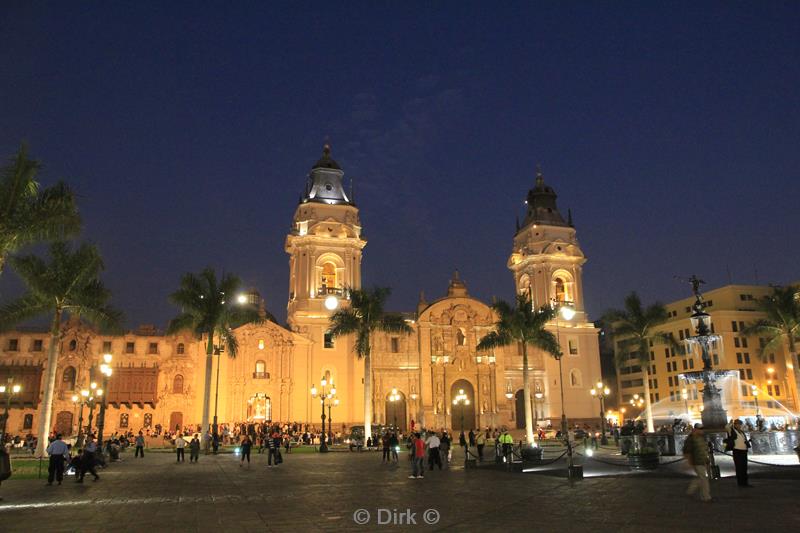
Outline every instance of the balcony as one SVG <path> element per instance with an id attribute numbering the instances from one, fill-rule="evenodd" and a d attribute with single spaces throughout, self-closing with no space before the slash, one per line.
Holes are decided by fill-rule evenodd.
<path id="1" fill-rule="evenodd" d="M 269 379 L 271 375 L 267 372 L 253 372 L 253 379 Z"/>
<path id="2" fill-rule="evenodd" d="M 317 296 L 321 297 L 324 296 L 333 295 L 341 297 L 344 296 L 344 289 L 340 288 L 332 287 L 327 287 L 323 285 L 317 292 Z"/>

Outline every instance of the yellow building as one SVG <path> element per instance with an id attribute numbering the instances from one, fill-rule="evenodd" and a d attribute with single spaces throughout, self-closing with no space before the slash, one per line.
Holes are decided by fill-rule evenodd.
<path id="1" fill-rule="evenodd" d="M 373 337 L 372 363 L 373 397 L 364 399 L 364 365 L 353 353 L 353 338 L 332 338 L 328 332 L 330 314 L 348 303 L 347 287 L 361 288 L 361 259 L 366 246 L 357 207 L 345 189 L 344 174 L 326 146 L 322 157 L 313 167 L 284 246 L 289 259 L 288 329 L 271 322 L 245 326 L 236 331 L 240 346 L 237 358 L 215 357 L 212 379 L 211 413 L 218 412 L 219 422 L 266 421 L 299 422 L 320 425 L 320 403 L 308 392 L 323 379 L 334 382 L 339 403 L 331 411 L 335 428 L 362 424 L 367 400 L 377 424 L 460 429 L 462 417 L 466 428 L 524 426 L 521 349 L 517 345 L 484 353 L 475 348 L 497 319 L 490 306 L 470 296 L 465 283 L 456 271 L 443 296 L 429 303 L 421 296 L 416 310 L 405 315 L 414 333 L 408 336 L 380 334 Z M 106 353 L 112 354 L 113 375 L 105 387 L 108 406 L 106 432 L 160 425 L 166 428 L 195 426 L 201 422 L 205 373 L 205 343 L 186 334 L 167 337 L 148 327 L 119 337 L 101 335 L 73 320 L 63 326 L 52 427 L 65 434 L 75 433 L 79 409 L 70 398 L 93 380 L 103 387 L 98 369 Z M 588 391 L 601 376 L 597 332 L 585 313 L 582 282 L 583 254 L 577 242 L 575 228 L 558 212 L 555 193 L 539 173 L 534 188 L 528 193 L 526 218 L 514 236 L 509 265 L 517 291 L 532 295 L 537 306 L 571 302 L 577 312 L 573 319 L 555 321 L 547 327 L 557 335 L 563 351 L 564 409 L 571 423 L 597 423 L 598 407 Z M 9 433 L 34 433 L 39 414 L 49 338 L 46 332 L 19 330 L 0 335 L 0 381 L 11 375 L 24 389 L 12 405 Z M 539 424 L 558 426 L 562 411 L 560 366 L 553 358 L 534 349 L 530 357 L 534 411 Z M 454 398 L 463 392 L 470 405 L 453 405 Z M 219 382 L 218 401 L 213 393 Z"/>
<path id="2" fill-rule="evenodd" d="M 743 327 L 764 316 L 757 309 L 757 301 L 773 292 L 770 287 L 754 285 L 729 285 L 704 292 L 706 310 L 712 320 L 712 332 L 721 336 L 722 340 L 711 353 L 713 368 L 739 371 L 738 379 L 729 380 L 722 390 L 723 402 L 728 410 L 728 417 L 755 417 L 757 411 L 765 417 L 789 417 L 798 412 L 797 393 L 791 356 L 785 346 L 780 350 L 768 353 L 765 362 L 760 357 L 762 339 L 742 335 Z M 651 346 L 650 391 L 656 423 L 665 423 L 688 413 L 693 420 L 699 421 L 702 404 L 702 386 L 687 384 L 681 377 L 682 372 L 702 370 L 702 362 L 697 354 L 688 352 L 684 356 L 663 345 Z M 628 415 L 638 415 L 641 409 L 630 404 L 635 395 L 644 396 L 643 375 L 637 361 L 617 368 L 617 386 L 619 405 L 626 409 Z M 690 296 L 665 305 L 671 320 L 656 329 L 671 334 L 679 343 L 693 334 L 689 318 L 695 298 Z"/>

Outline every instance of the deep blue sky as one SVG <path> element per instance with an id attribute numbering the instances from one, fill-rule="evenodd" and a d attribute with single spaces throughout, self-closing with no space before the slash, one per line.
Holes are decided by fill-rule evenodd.
<path id="1" fill-rule="evenodd" d="M 131 324 L 164 324 L 176 311 L 166 300 L 182 273 L 211 265 L 237 274 L 261 290 L 270 309 L 283 320 L 288 292 L 288 258 L 282 246 L 307 174 L 327 137 L 347 176 L 353 176 L 368 244 L 363 265 L 365 283 L 394 287 L 390 308 L 413 311 L 420 289 L 431 299 L 443 294 L 453 269 L 459 268 L 472 294 L 487 301 L 514 293 L 507 265 L 516 220 L 539 161 L 563 211 L 571 207 L 585 255 L 585 298 L 593 318 L 635 289 L 646 299 L 674 300 L 689 293 L 673 276 L 699 273 L 713 287 L 733 282 L 787 282 L 799 279 L 800 123 L 800 4 L 793 2 L 595 2 L 505 3 L 433 2 L 54 2 L 4 1 L 0 7 L 0 155 L 11 155 L 23 138 L 43 165 L 42 182 L 66 178 L 79 194 L 86 239 L 98 243 L 107 261 L 106 281 Z M 3 300 L 20 291 L 10 270 L 0 278 Z"/>

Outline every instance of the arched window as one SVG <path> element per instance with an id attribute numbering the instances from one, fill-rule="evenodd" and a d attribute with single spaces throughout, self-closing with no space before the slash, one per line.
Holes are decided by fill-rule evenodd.
<path id="1" fill-rule="evenodd" d="M 321 287 L 324 289 L 333 289 L 337 288 L 337 282 L 336 269 L 335 265 L 331 262 L 327 262 L 322 265 L 321 282 Z"/>
<path id="2" fill-rule="evenodd" d="M 71 351 L 75 351 L 77 347 L 77 341 L 73 339 L 69 343 L 69 350 Z"/>
<path id="3" fill-rule="evenodd" d="M 73 366 L 69 366 L 64 369 L 62 376 L 61 390 L 67 391 L 71 391 L 75 389 L 76 375 L 76 370 Z"/>
<path id="4" fill-rule="evenodd" d="M 460 346 L 465 346 L 466 344 L 466 336 L 465 332 L 463 328 L 458 328 L 456 331 L 456 336 L 457 344 Z"/>
<path id="5" fill-rule="evenodd" d="M 582 386 L 582 380 L 581 373 L 579 369 L 571 369 L 570 372 L 570 387 L 578 388 Z"/>
<path id="6" fill-rule="evenodd" d="M 254 379 L 266 379 L 270 376 L 266 371 L 266 363 L 262 360 L 258 360 L 255 364 L 255 370 L 253 376 Z"/>
<path id="7" fill-rule="evenodd" d="M 144 416 L 144 427 L 146 428 L 150 428 L 154 425 L 152 424 L 153 417 L 152 413 L 146 413 Z"/>
<path id="8" fill-rule="evenodd" d="M 182 375 L 176 374 L 173 380 L 172 392 L 175 394 L 182 394 L 184 386 L 184 379 Z"/>
<path id="9" fill-rule="evenodd" d="M 185 353 L 185 347 L 183 343 L 179 343 L 177 346 L 177 354 L 182 355 Z"/>
<path id="10" fill-rule="evenodd" d="M 555 298 L 557 302 L 563 303 L 567 301 L 566 296 L 566 290 L 565 283 L 563 279 L 558 276 L 555 280 Z"/>
<path id="11" fill-rule="evenodd" d="M 523 295 L 528 296 L 530 292 L 531 283 L 530 282 L 530 278 L 527 274 L 523 274 L 519 279 L 518 286 L 519 294 Z"/>
<path id="12" fill-rule="evenodd" d="M 126 413 L 122 413 L 120 416 L 119 424 L 119 428 L 128 428 L 129 419 L 129 415 Z"/>

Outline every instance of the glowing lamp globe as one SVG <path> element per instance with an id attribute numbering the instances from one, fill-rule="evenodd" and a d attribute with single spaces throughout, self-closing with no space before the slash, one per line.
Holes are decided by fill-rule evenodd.
<path id="1" fill-rule="evenodd" d="M 324 303 L 326 309 L 332 311 L 338 308 L 339 303 L 338 298 L 334 295 L 330 295 L 325 298 Z"/>

